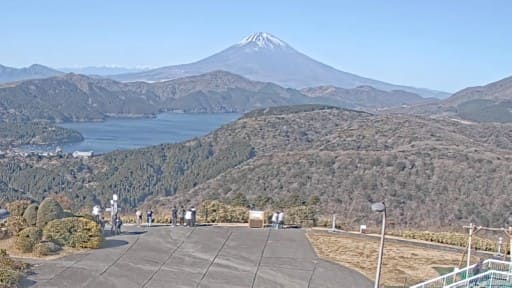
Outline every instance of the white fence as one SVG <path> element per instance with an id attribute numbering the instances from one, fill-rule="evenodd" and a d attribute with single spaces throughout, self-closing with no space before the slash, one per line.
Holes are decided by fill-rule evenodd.
<path id="1" fill-rule="evenodd" d="M 479 287 L 483 288 L 484 287 L 489 288 L 508 287 L 512 287 L 511 274 L 506 272 L 494 271 L 491 270 L 481 274 L 479 274 L 469 278 L 447 286 L 444 288 L 474 288 Z"/>
<path id="2" fill-rule="evenodd" d="M 418 284 L 411 286 L 411 288 L 433 288 L 464 287 L 512 287 L 512 266 L 511 262 L 500 261 L 498 260 L 489 259 L 483 262 L 483 271 L 488 271 L 477 275 L 473 275 L 473 269 L 475 265 L 470 266 Z M 479 286 L 473 285 L 475 283 L 481 283 L 492 284 L 490 280 L 495 280 L 493 286 L 487 286 L 489 285 L 482 286 L 483 284 Z M 507 275 L 506 283 L 502 281 L 503 275 Z M 488 276 L 487 280 L 483 279 Z M 483 277 L 480 281 L 479 277 Z M 471 282 L 472 279 L 476 281 Z M 464 286 L 457 286 L 462 285 Z"/>

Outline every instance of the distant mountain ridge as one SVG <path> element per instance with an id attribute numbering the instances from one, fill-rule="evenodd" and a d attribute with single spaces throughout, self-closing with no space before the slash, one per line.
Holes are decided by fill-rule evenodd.
<path id="1" fill-rule="evenodd" d="M 16 68 L 0 65 L 0 83 L 4 83 L 24 80 L 33 79 L 47 78 L 64 74 L 63 72 L 38 64 L 34 64 L 30 66 L 22 68 Z"/>
<path id="2" fill-rule="evenodd" d="M 65 121 L 81 121 L 102 120 L 108 117 L 135 117 L 150 116 L 162 111 L 177 110 L 192 112 L 236 112 L 247 111 L 255 107 L 264 107 L 282 105 L 287 103 L 296 104 L 307 102 L 309 98 L 296 90 L 283 88 L 275 84 L 251 81 L 237 75 L 221 71 L 164 82 L 154 83 L 137 82 L 129 83 L 117 82 L 109 79 L 93 78 L 76 74 L 67 74 L 62 76 L 44 79 L 29 80 L 16 83 L 5 84 L 0 90 L 0 115 L 15 113 L 17 118 L 28 120 L 35 120 L 44 119 L 58 122 Z"/>
<path id="3" fill-rule="evenodd" d="M 476 122 L 489 122 L 512 123 L 512 77 L 508 77 L 483 86 L 469 87 L 457 92 L 447 99 L 434 103 L 420 105 L 404 110 L 398 108 L 398 112 L 403 112 L 413 114 L 436 117 L 462 118 L 460 119 Z"/>
<path id="4" fill-rule="evenodd" d="M 58 70 L 67 73 L 71 73 L 87 75 L 92 75 L 103 76 L 115 74 L 130 73 L 134 73 L 149 70 L 149 68 L 128 67 L 116 66 L 87 66 L 83 67 L 68 67 L 58 68 Z"/>
<path id="5" fill-rule="evenodd" d="M 25 119 L 23 120 L 78 121 L 102 120 L 108 117 L 141 117 L 153 115 L 160 112 L 174 110 L 193 112 L 245 112 L 258 108 L 288 105 L 307 104 L 325 104 L 349 108 L 372 109 L 391 106 L 395 103 L 403 104 L 418 103 L 426 100 L 417 95 L 402 91 L 387 92 L 368 87 L 343 90 L 353 97 L 349 100 L 339 96 L 315 94 L 313 98 L 293 88 L 284 88 L 274 83 L 253 81 L 233 73 L 222 71 L 215 71 L 209 73 L 166 81 L 153 83 L 141 82 L 118 82 L 110 79 L 89 77 L 73 73 L 51 78 L 30 80 L 0 85 L 0 117 Z M 360 101 L 355 100 L 359 95 L 364 95 Z M 379 103 L 370 103 L 377 98 Z M 389 103 L 385 102 L 388 97 Z"/>
<path id="6" fill-rule="evenodd" d="M 431 98 L 424 98 L 416 94 L 409 92 L 400 90 L 386 91 L 380 90 L 370 86 L 361 86 L 349 89 L 332 86 L 318 86 L 320 87 L 315 87 L 300 89 L 301 93 L 311 97 L 321 97 L 332 100 L 334 102 L 345 103 L 344 107 L 357 109 L 367 111 L 377 110 L 389 107 L 394 107 L 406 105 L 407 106 L 415 104 L 426 103 L 437 101 L 437 99 Z"/>
<path id="7" fill-rule="evenodd" d="M 109 76 L 113 79 L 121 81 L 161 81 L 206 73 L 217 70 L 223 70 L 244 76 L 252 80 L 275 83 L 284 87 L 297 88 L 330 85 L 345 88 L 353 88 L 364 85 L 387 91 L 396 90 L 402 90 L 418 94 L 425 97 L 445 98 L 450 95 L 448 93 L 426 89 L 391 84 L 367 78 L 341 71 L 317 61 L 297 51 L 284 41 L 273 35 L 264 32 L 260 32 L 249 35 L 236 44 L 216 54 L 193 63 L 163 67 L 143 72 Z"/>
<path id="8" fill-rule="evenodd" d="M 482 99 L 497 101 L 512 101 L 512 76 L 488 84 L 483 86 L 469 87 L 459 91 L 454 94 L 450 97 L 443 101 L 448 104 L 457 105 L 471 100 Z"/>

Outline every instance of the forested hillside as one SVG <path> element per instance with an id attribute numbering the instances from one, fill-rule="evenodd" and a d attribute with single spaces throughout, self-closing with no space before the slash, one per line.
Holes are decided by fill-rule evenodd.
<path id="1" fill-rule="evenodd" d="M 164 111 L 177 110 L 191 112 L 207 112 L 211 113 L 228 112 L 246 112 L 258 108 L 304 104 L 328 104 L 341 107 L 368 107 L 372 109 L 401 105 L 405 103 L 417 103 L 425 101 L 421 96 L 412 93 L 401 91 L 386 92 L 371 88 L 349 90 L 352 97 L 348 99 L 339 95 L 321 95 L 307 96 L 295 89 L 285 88 L 272 83 L 252 81 L 240 76 L 222 71 L 215 71 L 206 74 L 153 83 L 140 82 L 122 83 L 107 79 L 95 78 L 74 74 L 69 74 L 51 78 L 30 80 L 0 85 L 0 120 L 9 118 L 26 121 L 42 119 L 55 122 L 78 121 L 100 121 L 110 117 L 148 117 Z"/>
<path id="2" fill-rule="evenodd" d="M 264 208 L 306 203 L 314 204 L 321 215 L 336 213 L 349 225 L 355 225 L 377 217 L 369 211 L 371 202 L 386 200 L 389 217 L 397 226 L 414 228 L 457 227 L 470 221 L 483 225 L 505 225 L 511 212 L 510 199 L 512 183 L 512 126 L 505 124 L 468 125 L 453 121 L 447 121 L 400 115 L 378 115 L 324 106 L 295 106 L 256 110 L 204 137 L 175 145 L 162 145 L 138 150 L 112 153 L 90 159 L 19 160 L 0 159 L 0 188 L 3 192 L 20 191 L 4 195 L 11 197 L 21 194 L 39 199 L 45 194 L 57 193 L 66 197 L 78 208 L 97 202 L 106 203 L 113 192 L 119 193 L 124 209 L 145 203 L 153 207 L 177 204 L 196 204 L 207 199 L 217 199 L 229 202 L 244 195 L 249 204 Z"/>
<path id="3" fill-rule="evenodd" d="M 72 204 L 71 208 L 78 209 L 85 205 L 96 203 L 107 204 L 113 193 L 121 194 L 121 206 L 125 208 L 135 207 L 145 201 L 148 196 L 168 196 L 180 192 L 186 191 L 203 182 L 214 177 L 248 159 L 253 156 L 253 149 L 248 143 L 240 142 L 232 143 L 229 147 L 216 145 L 208 141 L 194 140 L 185 144 L 162 145 L 133 151 L 120 151 L 89 159 L 76 159 L 69 156 L 61 159 L 36 158 L 10 158 L 0 159 L 0 180 L 6 183 L 0 189 L 5 201 L 14 199 L 29 198 L 40 200 L 43 196 L 56 194 L 66 197 Z"/>
<path id="4" fill-rule="evenodd" d="M 444 100 L 437 102 L 399 109 L 392 109 L 392 111 L 397 111 L 401 113 L 408 113 L 418 115 L 424 115 L 439 118 L 437 117 L 462 119 L 480 123 L 486 123 L 490 122 L 497 123 L 512 123 L 512 76 L 483 86 L 469 87 L 457 92 L 448 98 Z"/>
<path id="5" fill-rule="evenodd" d="M 300 89 L 301 93 L 311 97 L 320 97 L 331 100 L 334 103 L 345 103 L 344 107 L 358 109 L 368 111 L 390 107 L 398 107 L 404 105 L 420 104 L 421 103 L 435 102 L 439 99 L 429 98 L 425 98 L 413 93 L 400 90 L 388 91 L 380 90 L 370 86 L 361 86 L 349 89 L 331 86 L 318 86 L 320 87 L 315 87 Z"/>
<path id="6" fill-rule="evenodd" d="M 73 142 L 82 141 L 83 139 L 82 135 L 78 132 L 73 130 L 60 127 L 44 122 L 0 122 L 0 149 L 8 147 L 30 144 L 40 145 L 51 144 L 60 144 L 68 142 Z"/>

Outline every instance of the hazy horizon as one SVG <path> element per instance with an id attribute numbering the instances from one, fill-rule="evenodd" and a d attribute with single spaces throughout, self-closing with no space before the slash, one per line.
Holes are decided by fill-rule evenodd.
<path id="1" fill-rule="evenodd" d="M 307 3 L 259 1 L 255 3 L 229 1 L 173 3 L 165 1 L 155 1 L 148 3 L 129 1 L 63 1 L 41 2 L 36 1 L 2 2 L 0 8 L 4 13 L 0 19 L 0 26 L 9 28 L 0 45 L 0 64 L 13 67 L 24 67 L 36 63 L 54 68 L 105 67 L 159 67 L 194 62 L 227 48 L 253 32 L 268 32 L 280 38 L 302 53 L 342 71 L 392 83 L 454 92 L 469 86 L 482 85 L 512 75 L 512 41 L 507 35 L 512 22 L 508 14 L 512 9 L 512 1 L 460 1 L 359 1 L 355 3 L 344 1 L 321 1 Z"/>

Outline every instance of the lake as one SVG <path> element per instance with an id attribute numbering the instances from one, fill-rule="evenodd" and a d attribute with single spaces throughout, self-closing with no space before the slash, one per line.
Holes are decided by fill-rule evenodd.
<path id="1" fill-rule="evenodd" d="M 174 113 L 171 112 L 159 114 L 155 118 L 119 119 L 109 119 L 103 122 L 93 122 L 71 123 L 60 124 L 59 126 L 72 129 L 80 132 L 83 136 L 85 140 L 81 142 L 60 145 L 64 152 L 83 151 L 94 151 L 95 154 L 100 154 L 118 150 L 135 149 L 165 143 L 175 143 L 180 142 L 208 134 L 225 124 L 233 121 L 239 118 L 242 114 L 232 113 L 206 114 L 190 113 Z"/>

